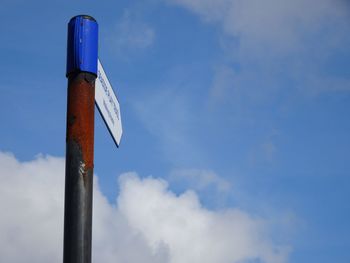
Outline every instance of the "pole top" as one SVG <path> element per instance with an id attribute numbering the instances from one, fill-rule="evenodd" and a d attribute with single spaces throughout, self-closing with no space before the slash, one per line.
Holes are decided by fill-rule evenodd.
<path id="1" fill-rule="evenodd" d="M 91 73 L 97 77 L 98 44 L 98 25 L 96 21 L 92 16 L 86 15 L 78 15 L 71 18 L 68 24 L 67 54 L 67 62 L 66 75 L 68 78 L 69 74 L 83 72 Z"/>
<path id="2" fill-rule="evenodd" d="M 82 15 L 77 15 L 71 18 L 70 22 L 75 19 L 79 17 L 81 17 L 81 18 L 90 20 L 94 22 L 97 22 L 96 19 L 89 15 L 81 14 Z"/>

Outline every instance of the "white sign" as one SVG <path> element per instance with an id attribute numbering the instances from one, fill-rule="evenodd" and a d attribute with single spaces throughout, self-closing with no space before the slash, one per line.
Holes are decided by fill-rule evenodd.
<path id="1" fill-rule="evenodd" d="M 113 139 L 119 148 L 120 141 L 122 134 L 122 126 L 120 112 L 120 106 L 117 98 L 107 77 L 99 60 L 98 61 L 98 67 L 97 76 L 95 84 L 95 102 L 104 121 Z"/>

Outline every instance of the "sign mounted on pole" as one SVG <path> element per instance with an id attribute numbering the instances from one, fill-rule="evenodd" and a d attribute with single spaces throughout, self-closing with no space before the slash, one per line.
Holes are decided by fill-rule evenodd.
<path id="1" fill-rule="evenodd" d="M 108 79 L 100 61 L 98 60 L 97 78 L 95 84 L 95 102 L 100 113 L 114 141 L 119 148 L 120 141 L 122 134 L 122 127 L 120 111 L 120 106 L 117 98 Z"/>

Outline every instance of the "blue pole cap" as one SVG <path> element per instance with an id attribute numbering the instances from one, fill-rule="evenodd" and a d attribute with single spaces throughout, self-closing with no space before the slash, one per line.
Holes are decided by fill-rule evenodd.
<path id="1" fill-rule="evenodd" d="M 91 73 L 97 76 L 98 50 L 98 25 L 96 21 L 93 17 L 86 15 L 79 15 L 72 18 L 68 24 L 67 56 L 67 60 L 66 77 L 73 73 L 86 72 Z"/>

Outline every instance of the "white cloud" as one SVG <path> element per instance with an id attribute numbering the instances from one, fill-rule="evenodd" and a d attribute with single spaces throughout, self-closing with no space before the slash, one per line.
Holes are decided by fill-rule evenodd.
<path id="1" fill-rule="evenodd" d="M 269 231 L 266 222 L 238 209 L 229 209 L 218 212 L 211 211 L 203 207 L 193 191 L 188 191 L 178 196 L 170 191 L 165 181 L 151 178 L 141 179 L 133 172 L 120 177 L 120 194 L 117 201 L 117 206 L 110 204 L 101 192 L 95 177 L 94 198 L 93 243 L 93 262 L 144 262 L 175 263 L 248 262 L 253 259 L 268 263 L 286 262 L 289 249 L 274 244 L 269 237 Z M 0 208 L 2 212 L 0 219 L 0 261 L 12 263 L 19 262 L 62 262 L 63 204 L 64 172 L 64 159 L 41 155 L 30 162 L 19 162 L 13 155 L 0 152 Z"/>
<path id="2" fill-rule="evenodd" d="M 208 170 L 192 169 L 183 169 L 181 170 L 174 170 L 170 175 L 170 181 L 184 181 L 194 189 L 200 191 L 212 187 L 210 186 L 214 186 L 218 192 L 222 193 L 226 193 L 231 190 L 231 186 L 229 182 L 212 171 Z"/>
<path id="3" fill-rule="evenodd" d="M 339 23 L 339 19 L 345 19 L 349 14 L 348 6 L 345 1 L 339 0 L 321 0 L 316 2 L 309 0 L 296 0 L 292 1 L 284 0 L 207 0 L 203 1 L 199 0 L 171 0 L 170 2 L 180 5 L 192 11 L 197 14 L 206 21 L 219 23 L 227 34 L 235 37 L 239 37 L 241 42 L 241 47 L 253 45 L 255 49 L 260 46 L 269 46 L 274 48 L 285 50 L 300 47 L 306 34 L 312 34 L 316 32 L 326 24 Z"/>
<path id="4" fill-rule="evenodd" d="M 28 162 L 19 162 L 11 154 L 5 154 L 0 152 L 0 176 L 1 180 L 0 189 L 0 207 L 1 211 L 0 224 L 0 262 L 59 262 L 61 257 L 63 217 L 63 204 L 62 200 L 63 192 L 63 181 L 59 176 L 64 174 L 64 160 L 51 157 L 39 158 L 34 161 Z"/>
<path id="5" fill-rule="evenodd" d="M 195 193 L 189 190 L 178 197 L 169 191 L 167 182 L 150 178 L 142 180 L 133 174 L 122 177 L 122 190 L 118 203 L 121 211 L 126 216 L 131 227 L 142 233 L 153 247 L 165 246 L 169 248 L 170 262 L 174 263 L 187 262 L 222 262 L 243 262 L 253 259 L 259 259 L 263 262 L 286 262 L 286 252 L 283 248 L 272 245 L 265 235 L 264 223 L 237 209 L 232 209 L 220 212 L 213 212 L 202 207 Z"/>
<path id="6" fill-rule="evenodd" d="M 219 69 L 215 72 L 214 81 L 211 94 L 214 99 L 237 96 L 241 98 L 249 94 L 256 94 L 270 92 L 274 90 L 282 89 L 287 85 L 280 80 L 290 79 L 296 91 L 301 91 L 306 94 L 330 91 L 349 90 L 348 85 L 349 77 L 336 75 L 326 68 L 331 66 L 332 57 L 339 55 L 350 45 L 350 33 L 348 23 L 350 16 L 350 4 L 344 0 L 321 0 L 316 2 L 311 0 L 211 0 L 168 0 L 168 2 L 181 6 L 196 14 L 205 22 L 217 24 L 223 33 L 221 41 L 226 57 Z M 239 65 L 239 71 L 231 69 L 231 73 L 227 69 L 232 62 Z M 309 82 L 310 76 L 318 81 Z M 252 79 L 261 83 L 252 83 Z M 320 88 L 317 82 L 323 83 Z M 244 87 L 249 92 L 243 91 Z M 227 83 L 231 80 L 231 85 Z"/>

